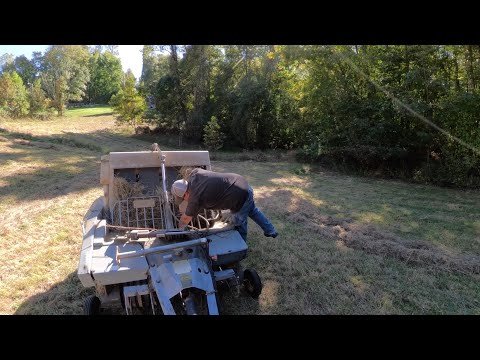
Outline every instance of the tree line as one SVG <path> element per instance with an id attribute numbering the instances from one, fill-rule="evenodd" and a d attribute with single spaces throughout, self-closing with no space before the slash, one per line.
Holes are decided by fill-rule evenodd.
<path id="1" fill-rule="evenodd" d="M 114 46 L 50 46 L 44 54 L 34 53 L 31 61 L 24 57 L 0 56 L 0 111 L 15 116 L 42 114 L 50 107 L 62 115 L 66 105 L 76 102 L 110 103 L 118 119 L 134 125 L 144 121 L 177 138 L 180 146 L 184 140 L 204 145 L 210 149 L 296 149 L 299 159 L 365 173 L 404 178 L 443 185 L 480 186 L 480 45 L 281 45 L 144 45 L 142 53 L 143 65 L 141 78 L 137 80 L 130 71 L 124 74 Z"/>
<path id="2" fill-rule="evenodd" d="M 78 102 L 104 104 L 108 103 L 113 94 L 118 93 L 121 88 L 124 76 L 116 45 L 91 47 L 80 45 L 52 45 L 43 52 L 34 52 L 30 60 L 23 55 L 17 57 L 7 54 L 0 56 L 0 113 L 13 117 L 20 117 L 24 116 L 41 117 L 49 116 L 55 111 L 62 117 L 67 105 Z"/>
<path id="3" fill-rule="evenodd" d="M 201 142 L 213 149 L 226 148 L 251 149 L 297 149 L 301 159 L 371 174 L 412 179 L 441 185 L 480 186 L 480 45 L 405 45 L 385 46 L 363 45 L 341 46 L 311 45 L 305 46 L 197 45 L 171 46 L 143 46 L 143 70 L 139 87 L 140 94 L 154 102 L 155 108 L 147 111 L 145 117 L 160 128 L 177 134 L 180 142 L 184 139 Z"/>

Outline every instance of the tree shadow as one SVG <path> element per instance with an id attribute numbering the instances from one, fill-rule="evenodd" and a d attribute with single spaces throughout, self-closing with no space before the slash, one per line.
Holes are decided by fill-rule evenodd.
<path id="1" fill-rule="evenodd" d="M 478 279 L 474 276 L 479 263 L 478 259 L 469 264 L 477 267 L 463 268 L 440 249 L 432 245 L 426 247 L 401 239 L 368 225 L 360 224 L 351 219 L 340 219 L 325 215 L 315 204 L 314 200 L 299 199 L 291 190 L 276 190 L 257 198 L 258 205 L 263 209 L 267 204 L 268 212 L 275 212 L 273 218 L 280 235 L 275 239 L 264 237 L 260 228 L 250 220 L 247 258 L 241 262 L 244 268 L 251 267 L 256 269 L 263 283 L 263 290 L 258 300 L 254 299 L 243 293 L 237 296 L 234 290 L 220 292 L 219 307 L 221 315 L 269 315 L 378 314 L 474 313 L 479 310 L 479 297 L 475 289 Z M 29 297 L 17 310 L 16 314 L 81 314 L 83 301 L 94 289 L 84 289 L 74 272 L 44 293 Z"/>
<path id="2" fill-rule="evenodd" d="M 254 194 L 257 204 L 272 220 L 281 234 L 276 239 L 265 238 L 259 227 L 251 221 L 249 227 L 248 254 L 244 262 L 245 267 L 254 267 L 258 272 L 264 285 L 263 291 L 258 301 L 245 296 L 236 297 L 232 294 L 225 294 L 220 301 L 221 314 L 229 315 L 250 314 L 379 314 L 474 313 L 479 311 L 478 279 L 480 259 L 476 256 L 455 257 L 448 250 L 422 240 L 396 236 L 371 224 L 362 223 L 348 216 L 336 217 L 327 214 L 338 213 L 338 207 L 333 200 L 322 197 L 315 184 L 299 182 L 296 189 L 293 173 L 290 179 L 281 172 L 285 166 L 281 164 L 269 165 L 257 164 L 258 168 L 248 169 L 253 188 L 260 188 L 265 185 L 266 190 Z M 46 292 L 31 297 L 22 303 L 16 313 L 27 314 L 81 314 L 84 297 L 92 293 L 93 289 L 83 289 L 74 272 Z M 93 173 L 97 178 L 99 169 L 91 164 L 93 158 L 99 159 L 99 152 L 84 148 L 79 149 L 91 160 L 79 159 L 78 165 L 87 167 L 89 162 Z M 8 154 L 9 160 L 26 161 L 34 156 L 46 156 L 43 152 L 52 150 L 39 149 L 40 153 L 31 150 L 30 154 Z M 78 138 L 101 142 L 113 134 L 103 131 L 82 135 Z M 371 205 L 371 212 L 381 217 L 386 211 L 381 202 Z M 42 184 L 31 178 L 26 187 L 41 189 Z M 229 170 L 235 170 L 236 165 L 245 172 L 245 163 L 229 164 Z M 127 138 L 116 137 L 120 145 L 129 146 Z M 290 185 L 286 187 L 273 179 L 286 178 Z M 352 199 L 346 199 L 345 207 L 356 207 Z M 58 174 L 66 176 L 76 173 L 66 169 Z M 98 181 L 94 181 L 90 186 L 98 186 Z M 41 140 L 48 143 L 49 136 Z M 26 145 L 12 144 L 18 148 Z M 58 148 L 64 150 L 70 147 L 66 146 Z"/>
<path id="3" fill-rule="evenodd" d="M 100 169 L 100 157 L 112 151 L 144 151 L 149 150 L 149 143 L 111 133 L 105 130 L 101 130 L 91 133 L 72 133 L 66 132 L 62 135 L 33 135 L 16 132 L 9 132 L 1 130 L 3 140 L 1 144 L 12 151 L 0 153 L 0 163 L 7 165 L 17 163 L 21 165 L 22 170 L 18 172 L 12 171 L 8 174 L 3 173 L 0 189 L 0 196 L 9 196 L 14 201 L 18 200 L 25 201 L 43 199 L 50 199 L 73 192 L 83 191 L 96 187 L 100 187 L 98 180 Z M 30 165 L 25 167 L 25 163 Z"/>
<path id="4" fill-rule="evenodd" d="M 67 276 L 65 280 L 54 285 L 48 290 L 39 294 L 32 296 L 23 302 L 14 314 L 19 315 L 78 315 L 83 314 L 83 302 L 86 297 L 94 293 L 94 288 L 84 288 L 78 278 L 75 271 Z"/>
<path id="5" fill-rule="evenodd" d="M 219 293 L 218 302 L 219 310 L 221 315 L 257 315 L 261 314 L 260 308 L 259 299 L 254 299 L 250 296 L 241 288 L 237 293 L 237 289 L 232 289 L 224 290 Z"/>
<path id="6" fill-rule="evenodd" d="M 83 115 L 83 117 L 98 117 L 109 116 L 113 115 L 113 112 L 106 112 L 104 113 L 97 114 L 87 115 Z"/>
<path id="7" fill-rule="evenodd" d="M 95 288 L 85 288 L 80 282 L 76 272 L 71 272 L 66 279 L 54 285 L 46 291 L 32 296 L 24 301 L 18 308 L 14 314 L 17 315 L 82 315 L 84 300 L 90 295 L 95 295 Z M 253 299 L 246 294 L 242 294 L 238 297 L 234 295 L 232 290 L 219 292 L 219 297 L 218 306 L 220 311 L 220 315 L 236 315 L 247 314 L 252 315 L 257 313 L 258 301 Z M 102 309 L 100 315 L 125 315 L 124 310 L 120 306 Z"/>
<path id="8" fill-rule="evenodd" d="M 215 164 L 215 171 L 245 173 L 254 190 L 256 204 L 273 222 L 280 234 L 276 239 L 264 238 L 261 229 L 249 220 L 249 251 L 246 263 L 256 268 L 264 284 L 264 292 L 260 297 L 258 314 L 375 314 L 474 313 L 479 311 L 478 278 L 480 271 L 480 255 L 474 246 L 465 251 L 456 243 L 430 241 L 427 232 L 399 234 L 389 226 L 394 212 L 415 205 L 421 210 L 436 195 L 419 187 L 414 190 L 407 183 L 377 187 L 378 180 L 359 179 L 330 172 L 297 173 L 299 165 L 246 162 L 242 164 L 222 162 Z M 396 191 L 403 193 L 395 200 L 402 201 L 406 196 L 423 197 L 419 202 L 387 206 L 397 196 Z M 421 222 L 413 213 L 398 221 L 407 225 L 414 220 Z M 369 219 L 379 219 L 379 224 Z M 441 234 L 441 229 L 434 232 Z"/>
<path id="9" fill-rule="evenodd" d="M 61 148 L 55 148 L 45 149 L 34 146 L 13 144 L 8 146 L 13 150 L 21 150 L 21 152 L 13 152 L 0 155 L 2 162 L 29 163 L 32 170 L 27 169 L 24 173 L 21 172 L 17 173 L 13 171 L 8 175 L 3 174 L 2 179 L 3 184 L 0 188 L 0 196 L 8 196 L 14 201 L 25 201 L 43 199 L 50 199 L 67 194 L 74 191 L 82 191 L 99 186 L 98 181 L 93 180 L 92 171 L 100 172 L 94 165 L 99 164 L 99 158 L 96 163 L 94 156 L 90 153 L 81 152 L 72 153 Z"/>
<path id="10" fill-rule="evenodd" d="M 480 273 L 480 256 L 472 254 L 453 255 L 453 251 L 419 239 L 402 238 L 371 224 L 365 224 L 348 217 L 338 218 L 327 215 L 336 209 L 334 205 L 321 199 L 314 193 L 303 187 L 307 194 L 304 199 L 292 190 L 282 190 L 264 191 L 256 197 L 257 206 L 268 209 L 280 234 L 276 239 L 264 238 L 258 226 L 251 221 L 249 231 L 253 236 L 246 261 L 256 267 L 266 286 L 263 291 L 275 295 L 274 301 L 260 297 L 260 313 L 287 314 L 343 314 L 424 313 L 473 313 L 479 310 L 479 295 L 474 289 Z M 462 302 L 458 303 L 458 297 L 461 292 Z"/>

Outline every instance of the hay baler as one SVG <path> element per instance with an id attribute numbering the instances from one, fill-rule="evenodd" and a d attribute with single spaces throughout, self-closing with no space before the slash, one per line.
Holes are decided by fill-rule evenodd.
<path id="1" fill-rule="evenodd" d="M 173 182 L 183 177 L 195 167 L 212 170 L 208 151 L 140 151 L 135 152 L 113 152 L 101 158 L 100 182 L 103 186 L 104 195 L 95 201 L 86 214 L 82 223 L 83 241 L 77 274 L 84 287 L 95 287 L 95 294 L 86 298 L 84 305 L 84 314 L 97 314 L 108 308 L 121 308 L 125 314 L 219 314 L 217 293 L 221 289 L 235 289 L 239 294 L 242 289 L 256 299 L 262 291 L 261 281 L 255 269 L 242 269 L 240 262 L 246 257 L 248 246 L 240 235 L 228 221 L 227 212 L 203 209 L 184 230 L 178 228 L 182 206 L 176 206 L 170 191 Z"/>

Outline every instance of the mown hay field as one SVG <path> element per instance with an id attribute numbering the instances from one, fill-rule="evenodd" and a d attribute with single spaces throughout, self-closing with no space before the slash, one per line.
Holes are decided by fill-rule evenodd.
<path id="1" fill-rule="evenodd" d="M 240 173 L 248 178 L 255 190 L 257 206 L 269 216 L 281 234 L 276 239 L 266 238 L 252 221 L 249 225 L 249 254 L 243 265 L 254 267 L 262 278 L 264 289 L 258 300 L 226 294 L 221 300 L 222 314 L 480 314 L 480 192 L 416 185 L 401 182 L 346 176 L 279 157 L 257 157 L 264 161 L 245 160 L 248 156 L 212 154 L 214 170 Z M 48 120 L 0 119 L 0 314 L 81 314 L 83 300 L 93 290 L 83 288 L 76 275 L 82 239 L 80 222 L 93 201 L 103 194 L 99 181 L 100 156 L 111 151 L 149 150 L 151 142 L 133 134 L 131 129 L 116 126 L 109 108 L 93 108 L 86 111 L 72 110 L 65 117 Z M 162 149 L 170 149 L 159 137 L 157 141 Z"/>

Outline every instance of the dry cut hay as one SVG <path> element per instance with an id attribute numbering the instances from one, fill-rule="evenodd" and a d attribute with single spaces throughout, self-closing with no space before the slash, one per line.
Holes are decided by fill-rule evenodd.
<path id="1" fill-rule="evenodd" d="M 305 231 L 312 232 L 318 235 L 323 236 L 341 241 L 347 247 L 369 253 L 386 257 L 392 257 L 405 262 L 421 265 L 430 265 L 435 267 L 440 270 L 450 272 L 457 272 L 465 274 L 480 274 L 480 257 L 475 255 L 468 254 L 453 256 L 433 245 L 424 241 L 416 240 L 405 240 L 384 231 L 377 230 L 374 226 L 370 225 L 357 224 L 351 219 L 341 219 L 330 216 L 316 214 L 312 215 L 301 212 L 287 214 L 287 220 L 297 223 L 303 223 Z"/>
<path id="2" fill-rule="evenodd" d="M 179 175 L 180 174 L 182 179 L 188 180 L 189 177 L 191 173 L 196 167 L 186 166 L 182 166 L 179 171 Z"/>
<path id="3" fill-rule="evenodd" d="M 148 207 L 141 207 L 135 208 L 132 198 L 136 198 L 140 197 L 147 198 L 150 196 L 143 194 L 144 185 L 138 182 L 129 182 L 125 179 L 121 177 L 115 177 L 113 184 L 113 193 L 117 201 L 131 199 L 127 203 L 118 206 L 114 212 L 113 224 L 115 225 L 142 228 L 159 228 L 163 227 L 161 210 L 159 200 L 155 198 L 155 204 L 152 208 Z"/>
<path id="4" fill-rule="evenodd" d="M 144 188 L 143 184 L 138 182 L 130 183 L 125 179 L 121 177 L 114 177 L 113 186 L 113 193 L 116 199 L 122 200 L 133 197 L 138 197 L 143 196 L 143 192 Z"/>

